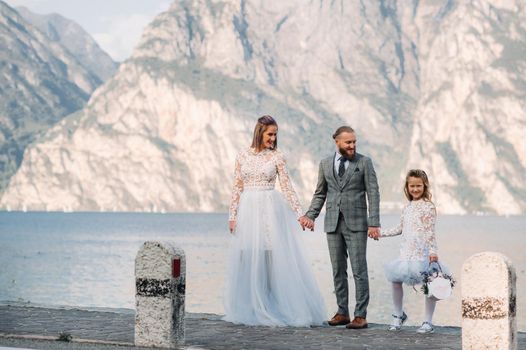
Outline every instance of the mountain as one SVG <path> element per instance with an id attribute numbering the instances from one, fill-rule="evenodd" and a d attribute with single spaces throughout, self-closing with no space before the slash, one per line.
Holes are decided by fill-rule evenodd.
<path id="1" fill-rule="evenodd" d="M 0 1 L 0 125 L 0 192 L 4 189 L 10 177 L 20 165 L 25 147 L 34 140 L 37 135 L 67 115 L 83 107 L 93 90 L 100 84 L 100 80 L 84 68 L 70 53 L 57 43 L 51 41 L 4 2 Z"/>
<path id="2" fill-rule="evenodd" d="M 32 12 L 27 7 L 17 7 L 16 10 L 26 20 L 45 34 L 52 41 L 60 43 L 65 48 L 86 68 L 102 82 L 113 76 L 118 66 L 105 51 L 102 50 L 91 36 L 78 24 L 58 14 L 39 15 Z"/>
<path id="3" fill-rule="evenodd" d="M 427 44 L 420 45 L 421 95 L 415 109 L 415 121 L 410 150 L 409 166 L 421 166 L 430 171 L 437 197 L 448 212 L 458 213 L 491 212 L 499 214 L 525 214 L 526 207 L 526 112 L 526 5 L 520 1 L 512 1 L 495 4 L 489 1 L 461 2 L 447 1 L 439 13 L 428 15 L 425 27 L 420 25 L 419 38 Z"/>
<path id="4" fill-rule="evenodd" d="M 462 168 L 444 186 L 444 169 L 434 164 L 433 159 L 443 159 L 460 168 L 474 162 L 468 154 L 456 151 L 457 144 L 443 142 L 440 126 L 453 122 L 469 127 L 473 115 L 451 112 L 465 108 L 464 101 L 441 96 L 457 96 L 460 88 L 469 85 L 487 91 L 509 74 L 509 70 L 494 64 L 500 56 L 484 44 L 489 19 L 483 16 L 469 16 L 470 24 L 461 21 L 479 6 L 498 16 L 508 15 L 515 23 L 514 29 L 499 31 L 498 42 L 524 41 L 523 10 L 500 8 L 483 1 L 463 5 L 452 1 L 432 2 L 360 2 L 291 1 L 285 2 L 203 1 L 177 1 L 149 25 L 130 59 L 123 63 L 116 74 L 95 92 L 84 109 L 66 118 L 26 151 L 22 165 L 0 201 L 3 208 L 45 210 L 194 211 L 225 211 L 229 201 L 235 153 L 248 146 L 256 119 L 265 113 L 275 116 L 279 124 L 279 144 L 287 156 L 290 172 L 304 205 L 314 190 L 319 159 L 333 151 L 332 132 L 341 124 L 350 124 L 357 130 L 359 152 L 372 156 L 379 176 L 383 203 L 400 202 L 403 177 L 409 166 L 423 167 L 429 171 L 437 204 L 441 212 L 454 213 L 482 211 L 500 213 L 524 212 L 525 201 L 517 197 L 501 197 L 510 205 L 472 199 L 487 189 L 479 177 L 469 178 Z M 489 88 L 482 84 L 472 67 L 447 50 L 452 39 L 467 40 L 481 50 L 470 58 L 493 54 L 493 79 L 485 81 Z M 512 148 L 518 157 L 488 159 L 487 169 L 512 166 L 526 150 L 520 140 L 508 137 L 496 146 Z M 500 112 L 524 124 L 524 108 L 519 90 L 510 86 L 504 97 L 493 96 L 493 104 L 503 97 L 513 102 L 515 109 Z M 470 145 L 468 136 L 483 138 L 488 128 L 477 128 L 463 139 L 464 129 L 447 129 L 445 134 L 465 143 L 458 149 Z M 480 30 L 481 35 L 468 37 L 470 25 Z M 462 192 L 465 181 L 473 187 L 473 191 Z M 466 37 L 454 29 L 466 25 Z M 490 110 L 479 112 L 491 121 Z M 458 86 L 448 81 L 458 74 Z M 526 185 L 523 181 L 515 188 L 524 191 Z M 515 66 L 525 57 L 517 54 Z M 519 2 L 510 1 L 509 6 L 520 6 Z M 464 43 L 457 40 L 457 47 L 463 48 Z"/>

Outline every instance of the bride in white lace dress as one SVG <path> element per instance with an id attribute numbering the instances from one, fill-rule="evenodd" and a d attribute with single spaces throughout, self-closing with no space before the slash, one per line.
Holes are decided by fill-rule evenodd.
<path id="1" fill-rule="evenodd" d="M 308 261 L 298 240 L 301 230 L 298 219 L 303 213 L 288 175 L 283 154 L 277 148 L 277 124 L 271 116 L 260 117 L 255 127 L 252 147 L 240 152 L 236 159 L 234 185 L 229 215 L 230 229 L 233 234 L 230 247 L 224 304 L 225 310 L 225 320 L 236 323 L 251 325 L 290 326 L 300 326 L 321 325 L 326 317 L 325 305 Z M 283 195 L 274 189 L 277 176 Z"/>

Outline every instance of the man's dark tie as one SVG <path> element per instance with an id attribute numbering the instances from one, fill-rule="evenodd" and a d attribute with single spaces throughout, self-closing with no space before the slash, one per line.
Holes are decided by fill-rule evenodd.
<path id="1" fill-rule="evenodd" d="M 339 158 L 340 162 L 338 172 L 339 177 L 343 177 L 343 176 L 345 172 L 345 162 L 348 160 L 343 156 Z"/>

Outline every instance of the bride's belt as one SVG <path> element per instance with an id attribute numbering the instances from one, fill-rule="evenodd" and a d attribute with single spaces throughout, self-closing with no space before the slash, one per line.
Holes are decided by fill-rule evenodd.
<path id="1" fill-rule="evenodd" d="M 274 190 L 274 184 L 245 184 L 243 189 L 246 191 L 265 191 Z"/>

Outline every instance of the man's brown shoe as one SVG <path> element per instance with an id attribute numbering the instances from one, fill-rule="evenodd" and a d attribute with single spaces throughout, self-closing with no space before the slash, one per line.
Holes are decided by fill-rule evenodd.
<path id="1" fill-rule="evenodd" d="M 331 326 L 347 325 L 345 324 L 347 324 L 351 321 L 350 320 L 349 316 L 341 314 L 335 314 L 333 318 L 327 323 Z"/>
<path id="2" fill-rule="evenodd" d="M 351 321 L 353 322 L 348 323 L 346 326 L 347 329 L 360 329 L 367 328 L 368 326 L 368 324 L 365 318 L 361 317 L 356 317 Z"/>

